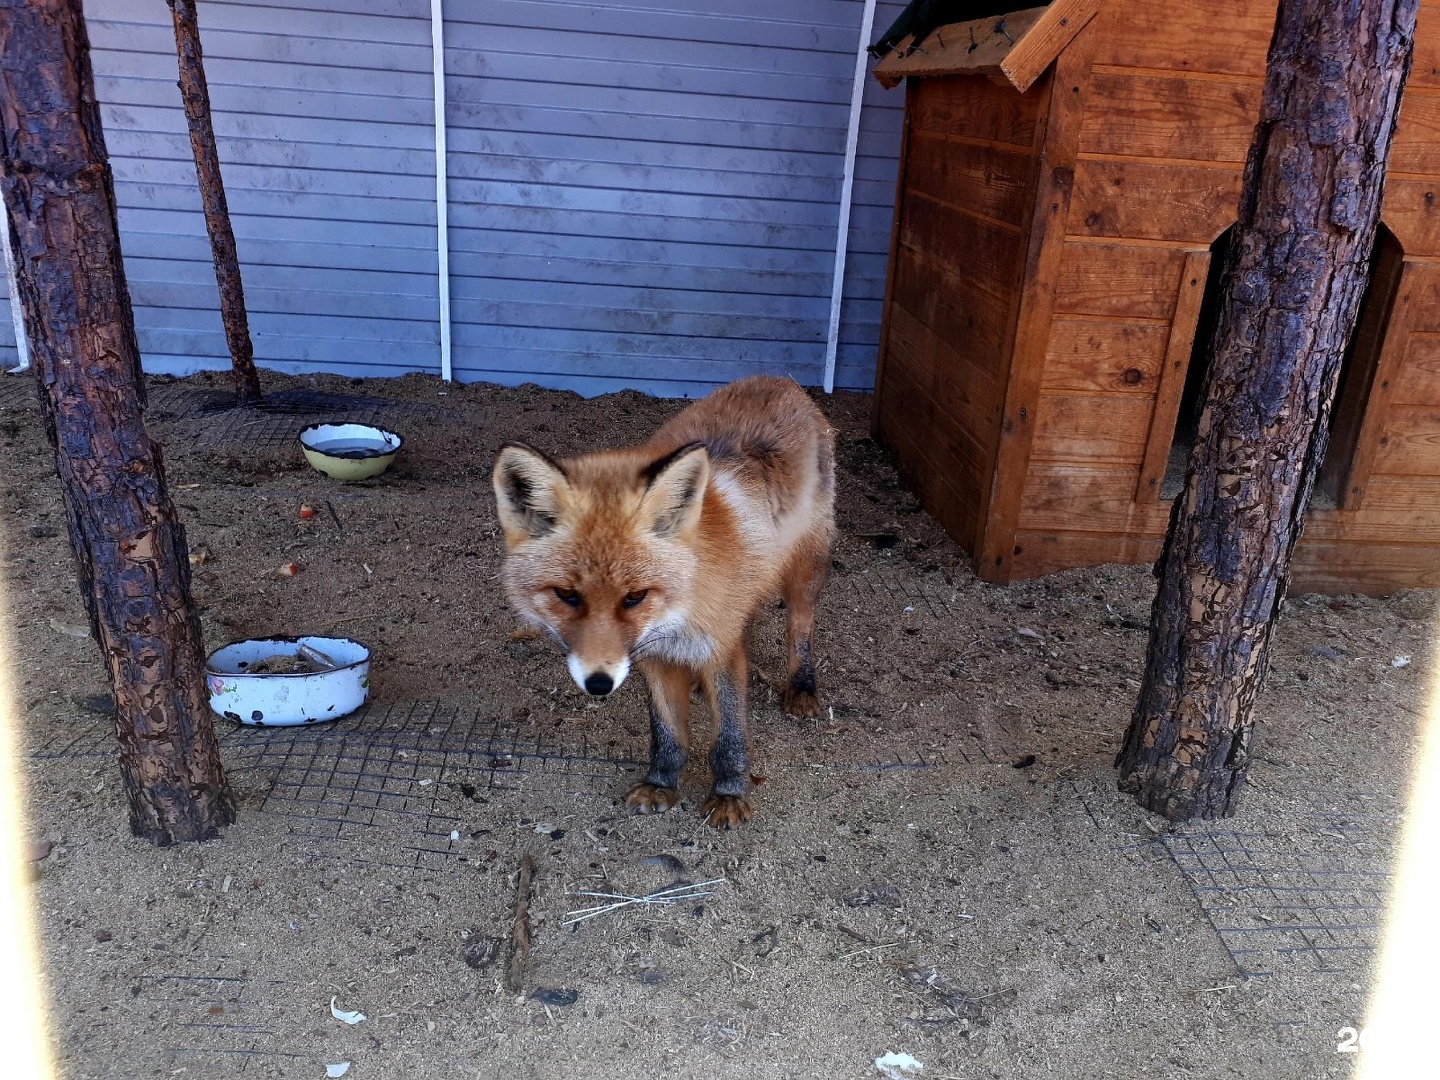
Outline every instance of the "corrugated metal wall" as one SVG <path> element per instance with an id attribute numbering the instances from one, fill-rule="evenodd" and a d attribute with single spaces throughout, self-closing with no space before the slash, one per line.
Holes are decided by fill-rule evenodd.
<path id="1" fill-rule="evenodd" d="M 821 378 L 845 134 L 862 0 L 711 0 L 488 0 L 483 4 L 449 4 L 446 15 L 454 361 L 456 377 L 568 387 L 589 393 L 628 387 L 686 395 L 756 370 L 787 373 L 810 385 Z M 429 6 L 425 0 L 206 1 L 200 12 L 216 127 L 242 262 L 258 361 L 285 370 L 377 375 L 439 370 Z M 151 370 L 184 370 L 228 362 L 178 91 L 168 8 L 159 0 L 88 0 L 87 11 L 142 349 Z M 871 386 L 903 100 L 870 82 L 866 91 L 836 385 Z M 875 17 L 882 30 L 902 5 L 887 1 Z"/>
<path id="2" fill-rule="evenodd" d="M 634 0 L 622 6 L 549 0 L 496 0 L 446 16 L 456 370 L 464 375 L 508 382 L 564 374 L 583 392 L 636 385 L 679 394 L 755 371 L 785 372 L 808 384 L 821 380 L 848 107 L 862 4 L 853 0 Z M 872 378 L 893 187 L 898 112 L 871 112 L 851 241 L 855 248 L 837 384 L 868 387 Z"/>

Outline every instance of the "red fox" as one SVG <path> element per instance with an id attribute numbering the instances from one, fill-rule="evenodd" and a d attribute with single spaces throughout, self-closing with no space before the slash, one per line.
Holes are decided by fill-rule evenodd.
<path id="1" fill-rule="evenodd" d="M 833 432 L 814 402 L 791 380 L 755 376 L 719 389 L 670 420 L 645 445 L 557 460 L 520 443 L 505 444 L 494 463 L 493 484 L 507 549 L 501 580 L 514 611 L 566 649 L 569 673 L 586 693 L 603 697 L 617 690 L 634 666 L 650 689 L 651 753 L 649 773 L 628 791 L 627 802 L 638 813 L 664 812 L 679 802 L 678 783 L 687 755 L 691 693 L 698 682 L 710 704 L 715 738 L 709 759 L 714 785 L 700 812 L 715 827 L 734 828 L 754 815 L 748 796 L 746 627 L 762 604 L 780 594 L 787 609 L 788 674 L 783 703 L 788 714 L 817 716 L 813 611 L 827 571 L 834 528 Z"/>

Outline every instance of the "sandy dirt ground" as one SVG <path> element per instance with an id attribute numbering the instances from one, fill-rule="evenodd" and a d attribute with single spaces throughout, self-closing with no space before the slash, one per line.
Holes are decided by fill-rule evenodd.
<path id="1" fill-rule="evenodd" d="M 23 714 L 30 838 L 54 845 L 32 872 L 58 1056 L 66 1077 L 319 1077 L 345 1061 L 351 1077 L 872 1077 L 885 1051 L 912 1054 L 929 1077 L 1345 1077 L 1357 1059 L 1336 1052 L 1339 1029 L 1362 1021 L 1436 631 L 1434 594 L 1290 599 L 1259 711 L 1259 755 L 1236 817 L 1172 828 L 1115 791 L 1112 761 L 1139 685 L 1153 581 L 1147 568 L 1092 568 L 1000 589 L 975 581 L 960 552 L 901 486 L 867 430 L 868 397 L 821 398 L 839 434 L 839 539 L 819 616 L 823 717 L 807 722 L 782 715 L 772 685 L 783 674 L 782 613 L 766 612 L 751 634 L 755 822 L 731 834 L 707 828 L 695 812 L 709 779 L 692 765 L 680 808 L 660 818 L 629 817 L 618 802 L 649 745 L 643 689 L 636 680 L 598 707 L 576 690 L 550 644 L 517 640 L 496 583 L 499 544 L 488 480 L 494 447 L 515 437 L 560 454 L 638 440 L 684 405 L 628 393 L 590 400 L 533 388 L 449 387 L 427 378 L 367 382 L 266 376 L 272 412 L 224 410 L 220 377 L 153 381 L 150 417 L 193 548 L 206 553 L 193 578 L 209 649 L 248 635 L 334 632 L 366 641 L 374 651 L 371 706 L 336 724 L 296 731 L 217 724 L 241 817 L 220 842 L 156 850 L 127 835 L 103 670 L 83 627 L 53 469 L 28 385 L 0 385 L 4 594 Z M 395 468 L 377 480 L 341 486 L 308 469 L 292 441 L 300 426 L 319 415 L 383 421 L 408 439 Z M 670 904 L 633 905 L 566 926 L 588 891 L 632 896 L 703 881 L 703 894 Z M 529 907 L 534 944 L 507 986 L 519 866 L 528 854 L 536 867 Z M 367 1017 L 351 1026 L 332 1016 L 331 1001 Z"/>

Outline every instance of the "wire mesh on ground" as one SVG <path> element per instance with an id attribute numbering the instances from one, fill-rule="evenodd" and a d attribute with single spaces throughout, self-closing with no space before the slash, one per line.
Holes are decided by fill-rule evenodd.
<path id="1" fill-rule="evenodd" d="M 405 871 L 442 871 L 459 855 L 463 800 L 502 801 L 534 775 L 561 778 L 593 790 L 616 789 L 643 766 L 641 741 L 603 738 L 582 722 L 550 726 L 504 719 L 472 703 L 429 701 L 371 705 L 344 719 L 315 727 L 281 728 L 221 724 L 221 747 L 236 787 L 258 799 L 259 808 L 294 820 L 294 834 L 311 845 L 314 856 Z M 1160 845 L 1179 871 L 1240 974 L 1252 977 L 1277 971 L 1360 972 L 1369 964 L 1378 941 L 1390 879 L 1389 859 L 1398 813 L 1377 796 L 1302 790 L 1285 793 L 1304 802 L 1303 829 L 1241 830 L 1218 823 L 1197 823 L 1142 841 Z M 1004 732 L 982 732 L 968 748 L 957 738 L 943 752 L 899 746 L 878 754 L 835 741 L 777 739 L 759 752 L 766 768 L 826 768 L 886 772 L 989 768 L 1010 760 L 1012 737 Z M 115 755 L 114 730 L 108 718 L 94 714 L 43 730 L 30 752 L 37 761 Z M 1094 806 L 1100 782 L 1072 780 L 1069 785 L 1099 831 L 1105 828 Z"/>
<path id="2" fill-rule="evenodd" d="M 203 1071 L 219 1067 L 227 1074 L 262 1069 L 273 1076 L 269 1066 L 309 1056 L 267 1044 L 292 1026 L 294 990 L 281 981 L 253 977 L 243 964 L 227 957 L 201 956 L 186 958 L 184 971 L 162 971 L 138 975 L 131 996 L 158 1012 L 175 1018 L 179 1044 L 164 1049 L 170 1061 Z"/>
<path id="3" fill-rule="evenodd" d="M 272 392 L 254 404 L 239 406 L 230 392 L 205 389 L 182 383 L 151 384 L 147 420 L 160 438 L 182 433 L 194 446 L 210 450 L 223 449 L 243 450 L 248 454 L 275 449 L 290 451 L 301 428 L 313 423 L 360 423 L 385 427 L 403 419 L 422 420 L 426 423 L 461 422 L 462 414 L 446 406 L 364 395 L 355 395 L 294 388 Z"/>
<path id="4" fill-rule="evenodd" d="M 461 821 L 457 809 L 462 799 L 486 801 L 539 773 L 562 776 L 590 787 L 610 786 L 640 763 L 620 752 L 616 743 L 597 745 L 582 732 L 562 740 L 468 707 L 427 702 L 369 709 L 324 728 L 230 728 L 221 745 L 236 783 L 264 792 L 263 807 L 295 819 L 297 834 L 314 842 L 317 854 L 422 870 L 442 869 L 460 848 L 454 835 Z M 399 848 L 386 854 L 362 854 L 350 845 L 376 837 L 400 839 Z"/>
<path id="5" fill-rule="evenodd" d="M 1272 829 L 1239 830 L 1222 822 L 1193 822 L 1141 842 L 1159 845 L 1174 862 L 1239 974 L 1248 977 L 1281 973 L 1362 974 L 1370 967 L 1379 944 L 1392 875 L 1390 862 L 1400 814 L 1391 796 L 1293 787 L 1284 792 L 1285 801 L 1302 805 L 1302 812 Z M 1070 786 L 1098 829 L 1104 828 L 1092 801 L 1097 793 L 1093 782 L 1072 781 Z M 1262 807 L 1251 806 L 1250 819 L 1263 823 L 1277 819 Z"/>
<path id="6" fill-rule="evenodd" d="M 896 568 L 876 565 L 862 569 L 833 574 L 830 582 L 840 597 L 861 602 L 868 606 L 886 603 L 894 605 L 900 614 L 919 614 L 938 619 L 960 614 L 960 601 L 967 596 L 962 590 L 948 584 L 938 576 L 900 573 Z"/>
<path id="7" fill-rule="evenodd" d="M 1389 869 L 1374 862 L 1374 845 L 1314 834 L 1301 838 L 1219 829 L 1175 832 L 1161 841 L 1182 873 L 1241 975 L 1266 975 L 1296 965 L 1315 973 L 1364 972 L 1379 944 L 1390 879 Z"/>
<path id="8" fill-rule="evenodd" d="M 430 701 L 368 706 L 347 718 L 314 727 L 252 727 L 219 721 L 222 753 L 231 779 L 242 794 L 258 795 L 260 808 L 294 819 L 294 834 L 313 844 L 314 856 L 406 870 L 442 870 L 462 847 L 454 840 L 462 799 L 486 801 L 514 789 L 532 775 L 560 776 L 594 790 L 618 788 L 625 778 L 643 769 L 644 745 L 597 738 L 582 723 L 544 729 L 536 724 L 505 720 L 476 705 Z M 93 713 L 70 724 L 43 729 L 30 754 L 36 760 L 113 756 L 117 751 L 109 718 Z M 771 759 L 769 765 L 915 771 L 950 763 L 943 755 L 899 749 L 874 760 L 848 761 L 832 747 L 828 761 L 816 761 L 796 746 L 790 760 Z"/>
<path id="9" fill-rule="evenodd" d="M 0 408 L 26 408 L 35 407 L 38 402 L 38 393 L 36 380 L 32 370 L 18 372 L 0 372 Z"/>
<path id="10" fill-rule="evenodd" d="M 188 382 L 151 380 L 147 384 L 146 423 L 162 442 L 182 435 L 190 445 L 209 450 L 243 450 L 249 453 L 280 449 L 289 452 L 299 431 L 310 423 L 341 422 L 388 426 L 406 419 L 422 420 L 427 424 L 464 422 L 464 412 L 444 405 L 375 396 L 293 388 L 273 391 L 254 404 L 237 405 L 233 391 L 200 387 Z M 34 409 L 38 404 L 38 393 L 33 373 L 0 374 L 0 409 Z"/>
<path id="11" fill-rule="evenodd" d="M 475 850 L 464 816 L 467 801 L 499 804 L 536 779 L 617 792 L 645 766 L 636 756 L 644 747 L 592 734 L 583 723 L 553 727 L 502 718 L 474 705 L 428 701 L 368 706 L 347 717 L 318 726 L 254 727 L 218 720 L 225 766 L 249 813 L 257 809 L 289 819 L 289 835 L 306 851 L 306 858 L 360 865 L 398 884 L 416 875 L 459 870 Z M 272 1075 L 293 1060 L 312 1056 L 275 1048 L 294 1031 L 293 1016 L 312 1006 L 304 988 L 255 978 L 222 956 L 175 957 L 172 969 L 153 970 L 139 978 L 132 995 L 148 1007 L 179 1018 L 180 1037 L 163 1052 L 177 1068 Z M 115 755 L 114 725 L 95 704 L 75 722 L 41 731 L 30 756 L 40 762 Z M 902 750 L 859 764 L 845 761 L 840 746 L 829 746 L 830 767 L 913 772 L 948 764 L 945 758 Z M 789 762 L 796 769 L 822 763 L 808 759 Z"/>

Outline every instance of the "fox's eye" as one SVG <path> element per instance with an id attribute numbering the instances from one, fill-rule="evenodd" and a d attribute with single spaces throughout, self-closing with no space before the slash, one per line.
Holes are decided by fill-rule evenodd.
<path id="1" fill-rule="evenodd" d="M 645 599 L 648 594 L 648 590 L 637 590 L 626 595 L 623 601 L 624 608 L 632 608 L 640 604 Z"/>
<path id="2" fill-rule="evenodd" d="M 579 607 L 581 600 L 579 593 L 572 589 L 557 587 L 553 590 L 558 599 L 564 603 L 572 607 Z"/>

